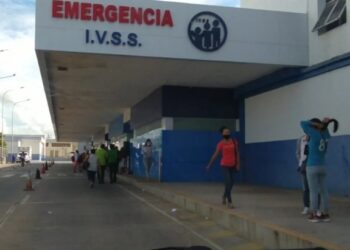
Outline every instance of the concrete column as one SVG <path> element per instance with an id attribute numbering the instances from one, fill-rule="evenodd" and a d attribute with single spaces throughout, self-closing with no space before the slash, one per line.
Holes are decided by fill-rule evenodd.
<path id="1" fill-rule="evenodd" d="M 130 121 L 131 117 L 131 108 L 126 108 L 125 110 L 124 108 L 123 117 L 123 122 L 125 123 Z"/>
<path id="2" fill-rule="evenodd" d="M 169 117 L 163 117 L 162 120 L 162 129 L 165 130 L 173 130 L 174 128 L 174 123 L 173 118 Z"/>
<path id="3" fill-rule="evenodd" d="M 105 126 L 105 134 L 108 133 L 109 133 L 109 131 L 110 125 L 108 124 L 106 125 Z"/>

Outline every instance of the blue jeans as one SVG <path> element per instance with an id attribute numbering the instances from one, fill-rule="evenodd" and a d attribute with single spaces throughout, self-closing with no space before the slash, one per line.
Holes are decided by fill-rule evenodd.
<path id="1" fill-rule="evenodd" d="M 326 180 L 326 172 L 324 166 L 308 166 L 306 169 L 307 173 L 307 177 L 309 185 L 310 193 L 310 207 L 311 211 L 315 213 L 317 211 L 318 205 L 318 194 L 320 197 L 320 209 L 322 213 L 328 214 L 329 210 L 329 196 L 328 191 L 325 180 Z"/>
<path id="2" fill-rule="evenodd" d="M 88 169 L 87 174 L 88 172 L 88 178 L 91 183 L 95 184 L 95 181 L 96 171 L 89 171 Z"/>
<path id="3" fill-rule="evenodd" d="M 228 199 L 226 200 L 230 203 L 232 203 L 232 199 L 231 194 L 234 183 L 234 174 L 236 173 L 236 169 L 235 168 L 231 168 L 223 167 L 225 178 L 225 189 L 224 193 L 223 198 Z"/>
<path id="4" fill-rule="evenodd" d="M 150 176 L 150 172 L 152 164 L 153 159 L 151 158 L 153 157 L 144 157 L 143 160 L 144 165 L 145 169 L 145 173 L 147 180 Z"/>
<path id="5" fill-rule="evenodd" d="M 307 174 L 305 173 L 301 173 L 302 178 L 303 190 L 303 201 L 304 207 L 308 207 L 309 209 L 310 205 L 310 194 L 309 185 L 307 177 Z"/>

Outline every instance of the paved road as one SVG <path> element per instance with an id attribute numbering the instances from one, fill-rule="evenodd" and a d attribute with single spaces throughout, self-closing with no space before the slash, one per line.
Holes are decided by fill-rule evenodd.
<path id="1" fill-rule="evenodd" d="M 33 172 L 37 166 L 0 169 L 0 249 L 12 250 L 23 249 L 27 250 L 80 249 L 94 249 L 103 250 L 111 249 L 136 250 L 153 249 L 170 246 L 185 246 L 198 245 L 207 246 L 213 249 L 231 249 L 235 243 L 243 249 L 262 249 L 259 247 L 235 236 L 234 233 L 222 230 L 209 221 L 179 209 L 172 209 L 173 205 L 159 200 L 143 192 L 125 184 L 110 185 L 112 184 L 98 185 L 93 189 L 89 188 L 85 175 L 81 174 L 73 174 L 69 165 L 56 165 L 45 174 L 42 180 L 34 182 L 35 186 L 35 192 L 23 192 L 29 169 Z"/>

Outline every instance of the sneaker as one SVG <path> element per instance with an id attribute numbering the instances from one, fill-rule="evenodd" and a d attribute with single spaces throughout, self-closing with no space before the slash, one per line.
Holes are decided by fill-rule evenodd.
<path id="1" fill-rule="evenodd" d="M 232 203 L 230 202 L 227 203 L 227 208 L 232 209 L 234 209 L 234 207 Z"/>
<path id="2" fill-rule="evenodd" d="M 313 223 L 317 223 L 321 221 L 320 217 L 315 214 L 310 214 L 309 218 L 308 219 L 309 221 Z"/>
<path id="3" fill-rule="evenodd" d="M 303 215 L 307 215 L 309 212 L 309 208 L 307 207 L 305 207 L 301 213 Z"/>
<path id="4" fill-rule="evenodd" d="M 329 214 L 322 214 L 321 217 L 320 216 L 322 222 L 330 222 L 331 220 Z"/>
<path id="5" fill-rule="evenodd" d="M 224 196 L 222 199 L 222 204 L 225 205 L 226 205 L 226 198 Z"/>

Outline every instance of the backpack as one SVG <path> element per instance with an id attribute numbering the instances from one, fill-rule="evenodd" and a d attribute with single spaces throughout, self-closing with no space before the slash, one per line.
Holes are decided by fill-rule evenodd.
<path id="1" fill-rule="evenodd" d="M 71 161 L 74 162 L 75 162 L 75 158 L 73 154 L 71 157 Z"/>

